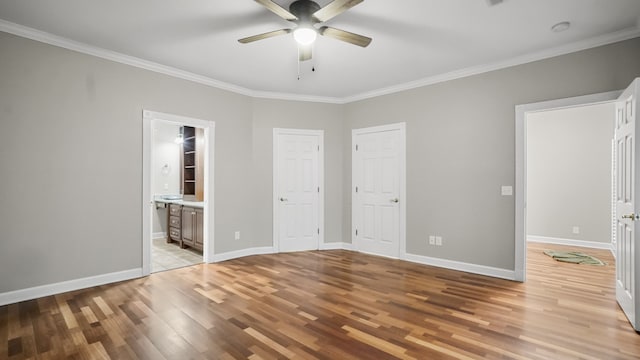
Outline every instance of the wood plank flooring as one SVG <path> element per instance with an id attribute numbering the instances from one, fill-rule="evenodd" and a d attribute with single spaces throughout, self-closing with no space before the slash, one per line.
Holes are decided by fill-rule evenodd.
<path id="1" fill-rule="evenodd" d="M 0 307 L 0 359 L 287 359 L 640 359 L 640 336 L 634 332 L 615 302 L 613 259 L 608 251 L 583 249 L 611 264 L 603 267 L 559 263 L 542 254 L 543 248 L 562 249 L 558 246 L 531 244 L 528 253 L 528 282 L 524 284 L 339 250 L 254 256 L 215 264 L 201 265 L 158 273 L 145 278 L 78 291 Z"/>

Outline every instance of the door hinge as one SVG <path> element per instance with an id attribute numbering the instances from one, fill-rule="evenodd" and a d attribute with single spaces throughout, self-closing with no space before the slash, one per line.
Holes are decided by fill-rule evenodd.
<path id="1" fill-rule="evenodd" d="M 320 147 L 318 144 L 317 149 L 319 151 L 320 151 Z"/>
<path id="2" fill-rule="evenodd" d="M 320 230 L 318 227 L 317 232 L 319 234 L 320 234 Z"/>
<path id="3" fill-rule="evenodd" d="M 320 187 L 318 187 L 317 190 L 318 194 L 320 191 Z"/>
<path id="4" fill-rule="evenodd" d="M 355 150 L 358 151 L 359 147 L 358 148 L 358 144 L 355 145 Z"/>
<path id="5" fill-rule="evenodd" d="M 358 186 L 355 187 L 355 192 L 358 193 Z"/>
<path id="6" fill-rule="evenodd" d="M 358 236 L 358 231 L 357 228 L 355 231 L 355 235 Z"/>

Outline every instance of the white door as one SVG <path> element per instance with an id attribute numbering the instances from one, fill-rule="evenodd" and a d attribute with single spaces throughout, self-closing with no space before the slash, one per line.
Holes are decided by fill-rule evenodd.
<path id="1" fill-rule="evenodd" d="M 395 129 L 376 131 L 374 127 L 370 133 L 367 129 L 354 130 L 353 143 L 354 148 L 353 157 L 353 212 L 355 246 L 356 250 L 367 253 L 397 258 L 400 252 L 400 211 L 402 199 L 400 195 L 401 173 L 401 164 L 403 140 L 401 130 Z"/>
<path id="2" fill-rule="evenodd" d="M 319 249 L 320 221 L 320 136 L 313 134 L 296 134 L 284 133 L 275 129 L 274 134 L 274 140 L 275 148 L 274 159 L 276 163 L 274 167 L 275 174 L 274 183 L 274 234 L 277 238 L 277 247 L 280 252 L 315 250 Z"/>
<path id="3" fill-rule="evenodd" d="M 635 330 L 640 330 L 640 319 L 636 317 L 639 299 L 637 295 L 638 286 L 635 274 L 635 266 L 637 259 L 640 255 L 640 251 L 636 252 L 636 241 L 637 235 L 636 226 L 639 212 L 635 208 L 636 204 L 635 199 L 636 191 L 640 190 L 640 186 L 637 182 L 640 178 L 636 176 L 636 165 L 640 159 L 636 155 L 638 150 L 635 143 L 640 127 L 636 127 L 637 119 L 637 96 L 639 92 L 640 79 L 636 79 L 623 93 L 616 104 L 616 117 L 615 130 L 617 183 L 616 188 L 616 229 L 617 233 L 616 252 L 616 299 Z"/>

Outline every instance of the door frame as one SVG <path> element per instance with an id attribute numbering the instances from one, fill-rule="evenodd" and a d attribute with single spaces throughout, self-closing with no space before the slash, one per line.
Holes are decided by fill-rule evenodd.
<path id="1" fill-rule="evenodd" d="M 279 240 L 280 232 L 280 219 L 281 221 L 278 181 L 280 173 L 278 160 L 279 156 L 278 137 L 281 135 L 290 135 L 313 136 L 317 137 L 319 146 L 318 163 L 318 185 L 320 188 L 320 194 L 318 198 L 318 226 L 320 230 L 318 237 L 318 243 L 316 249 L 320 249 L 322 244 L 324 244 L 324 235 L 325 231 L 324 220 L 324 198 L 325 194 L 324 173 L 324 130 L 293 129 L 287 128 L 273 128 L 273 176 L 272 180 L 273 184 L 273 221 L 272 225 L 273 239 L 273 248 L 275 252 L 280 252 L 280 244 Z"/>
<path id="2" fill-rule="evenodd" d="M 614 91 L 560 99 L 528 104 L 517 105 L 515 108 L 515 138 L 516 152 L 515 183 L 515 267 L 514 281 L 526 282 L 526 248 L 527 244 L 526 233 L 526 168 L 526 127 L 527 115 L 533 113 L 568 108 L 615 102 L 622 92 L 622 90 Z"/>
<path id="3" fill-rule="evenodd" d="M 212 231 L 214 222 L 214 174 L 215 122 L 188 117 L 147 110 L 143 110 L 143 169 L 142 204 L 142 239 L 142 270 L 143 276 L 149 275 L 151 271 L 151 247 L 153 227 L 153 220 L 152 213 L 154 206 L 153 192 L 154 186 L 151 168 L 154 160 L 153 141 L 154 123 L 161 121 L 196 127 L 204 128 L 205 151 L 204 174 L 203 243 L 203 263 L 211 263 L 214 258 L 214 231 Z"/>
<path id="4" fill-rule="evenodd" d="M 351 165 L 351 192 L 352 196 L 351 207 L 352 211 L 351 226 L 351 242 L 355 250 L 359 251 L 355 233 L 356 229 L 356 219 L 358 218 L 357 209 L 354 205 L 356 202 L 356 196 L 354 180 L 355 178 L 355 171 L 354 160 L 356 156 L 356 136 L 366 134 L 398 130 L 400 135 L 399 150 L 399 196 L 400 200 L 399 207 L 399 259 L 406 259 L 406 205 L 407 201 L 406 190 L 406 122 L 356 129 L 352 129 L 351 146 L 352 150 Z"/>

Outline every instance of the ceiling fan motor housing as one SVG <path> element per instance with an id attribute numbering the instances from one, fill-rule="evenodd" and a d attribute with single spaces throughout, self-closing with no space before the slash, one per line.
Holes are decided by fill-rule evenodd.
<path id="1" fill-rule="evenodd" d="M 309 23 L 309 24 L 313 22 L 312 15 L 321 8 L 316 2 L 309 0 L 298 0 L 289 5 L 289 11 L 299 19 L 301 23 Z"/>

